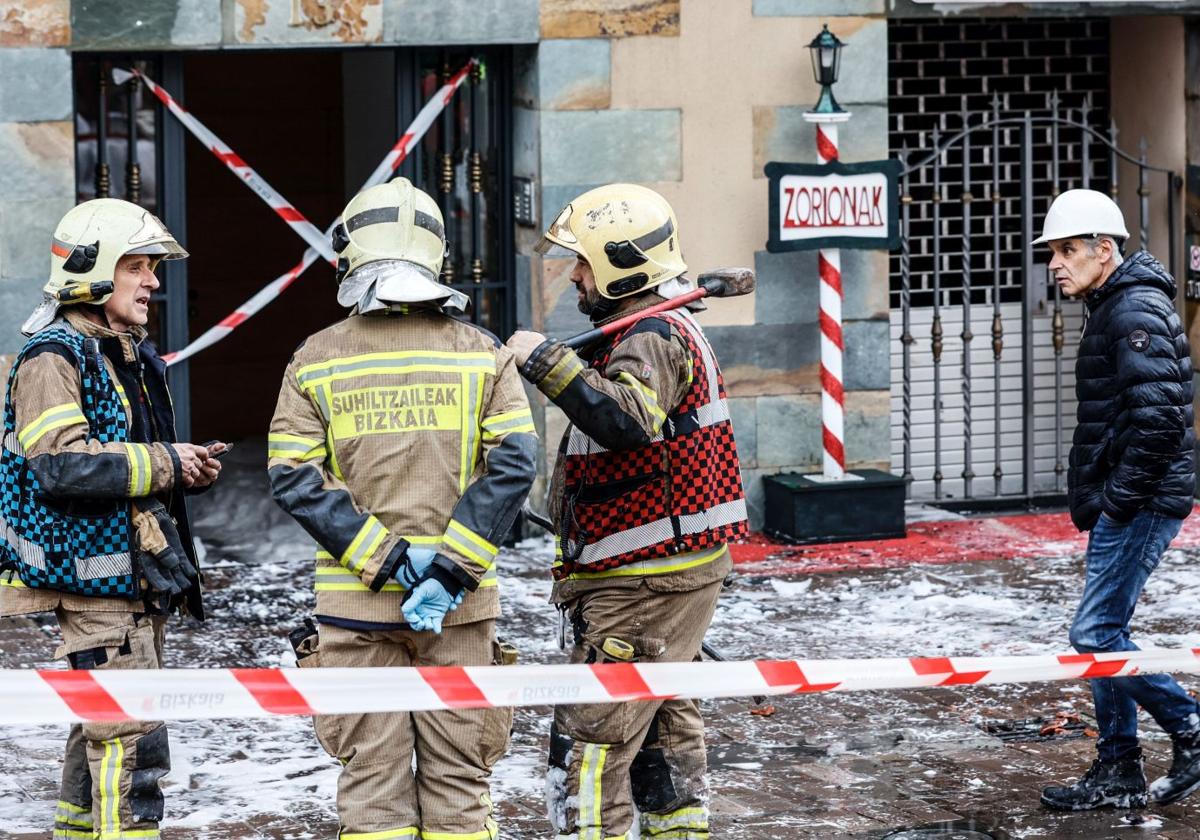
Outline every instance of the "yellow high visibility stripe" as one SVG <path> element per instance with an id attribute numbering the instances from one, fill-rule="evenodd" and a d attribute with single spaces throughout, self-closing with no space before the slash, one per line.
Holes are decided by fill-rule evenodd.
<path id="1" fill-rule="evenodd" d="M 18 576 L 11 572 L 8 575 L 0 576 L 0 587 L 23 588 L 28 588 Z"/>
<path id="2" fill-rule="evenodd" d="M 604 840 L 601 816 L 602 794 L 602 776 L 609 745 L 584 743 L 582 752 L 579 778 L 578 807 L 579 812 L 578 821 L 580 828 L 578 840 Z"/>
<path id="3" fill-rule="evenodd" d="M 161 836 L 159 829 L 143 829 L 141 830 L 121 830 L 105 832 L 101 832 L 98 836 L 97 840 L 135 840 L 135 838 L 143 839 L 148 838 L 152 840 Z"/>
<path id="4" fill-rule="evenodd" d="M 512 433 L 534 433 L 535 429 L 531 412 L 527 408 L 488 417 L 481 420 L 485 439 L 491 440 Z"/>
<path id="5" fill-rule="evenodd" d="M 558 396 L 574 379 L 580 373 L 584 370 L 584 365 L 575 353 L 567 352 L 563 357 L 549 372 L 539 385 L 545 394 L 552 399 Z"/>
<path id="6" fill-rule="evenodd" d="M 124 754 L 124 746 L 120 738 L 103 741 L 104 753 L 101 763 L 100 776 L 100 814 L 101 818 L 100 831 L 101 837 L 110 837 L 120 831 L 120 780 Z"/>
<path id="7" fill-rule="evenodd" d="M 341 567 L 317 567 L 315 571 L 317 577 L 314 587 L 314 591 L 372 591 L 357 575 Z M 379 591 L 386 592 L 392 591 L 397 592 L 404 592 L 406 587 L 395 581 L 387 581 Z"/>
<path id="8" fill-rule="evenodd" d="M 388 535 L 387 529 L 374 516 L 368 515 L 367 520 L 361 528 L 347 549 L 342 555 L 339 562 L 344 566 L 356 572 L 360 572 L 375 551 Z"/>
<path id="9" fill-rule="evenodd" d="M 617 381 L 631 386 L 655 421 L 654 428 L 659 429 L 666 419 L 666 415 L 659 406 L 656 393 L 639 381 L 631 374 L 623 371 L 618 373 Z"/>
<path id="10" fill-rule="evenodd" d="M 127 417 L 131 414 L 131 407 L 125 390 L 118 380 L 114 376 L 111 380 L 119 397 Z"/>
<path id="11" fill-rule="evenodd" d="M 56 808 L 76 814 L 86 813 L 90 815 L 91 811 L 90 807 L 79 806 L 64 800 L 59 800 Z"/>
<path id="12" fill-rule="evenodd" d="M 394 840 L 398 838 L 416 838 L 420 835 L 418 828 L 414 826 L 363 833 L 343 833 L 339 835 L 339 840 Z"/>
<path id="13" fill-rule="evenodd" d="M 325 459 L 327 451 L 324 441 L 294 435 L 282 434 L 270 434 L 268 438 L 268 458 L 284 458 L 301 461 Z"/>
<path id="14" fill-rule="evenodd" d="M 337 358 L 303 367 L 296 372 L 297 382 L 302 389 L 306 390 L 335 381 L 360 376 L 430 372 L 458 374 L 468 372 L 495 374 L 495 355 L 490 352 L 423 351 L 384 352 Z"/>
<path id="15" fill-rule="evenodd" d="M 95 840 L 96 834 L 90 829 L 86 830 L 66 829 L 55 828 L 52 833 L 52 840 L 58 840 L 61 838 L 68 840 Z"/>
<path id="16" fill-rule="evenodd" d="M 571 574 L 570 578 L 587 580 L 614 577 L 656 575 L 695 568 L 717 560 L 728 551 L 727 545 L 723 545 L 715 549 L 636 562 L 601 572 L 576 572 Z"/>
<path id="17" fill-rule="evenodd" d="M 151 461 L 148 444 L 124 444 L 129 465 L 129 495 L 135 498 L 149 495 L 151 487 Z"/>
<path id="18" fill-rule="evenodd" d="M 485 823 L 489 824 L 483 831 L 464 833 L 421 831 L 420 835 L 423 840 L 495 840 L 498 835 L 498 825 L 488 817 Z"/>
<path id="19" fill-rule="evenodd" d="M 316 577 L 313 591 L 337 591 L 376 594 L 353 573 L 339 567 L 318 566 L 315 570 Z M 498 569 L 494 566 L 483 575 L 478 587 L 480 589 L 498 586 Z M 381 592 L 405 592 L 405 588 L 399 582 L 389 581 L 382 586 Z"/>
<path id="20" fill-rule="evenodd" d="M 665 814 L 641 813 L 642 827 L 648 830 L 648 838 L 659 838 L 665 835 L 692 836 L 688 832 L 709 832 L 709 818 L 708 809 L 701 807 L 690 807 L 678 809 Z"/>
<path id="21" fill-rule="evenodd" d="M 451 547 L 485 569 L 491 568 L 498 553 L 498 548 L 456 520 L 450 519 L 444 537 L 445 542 Z"/>
<path id="22" fill-rule="evenodd" d="M 23 447 L 28 450 L 47 433 L 55 429 L 73 425 L 87 425 L 87 420 L 77 403 L 69 402 L 52 407 L 45 411 L 18 433 L 18 438 Z"/>

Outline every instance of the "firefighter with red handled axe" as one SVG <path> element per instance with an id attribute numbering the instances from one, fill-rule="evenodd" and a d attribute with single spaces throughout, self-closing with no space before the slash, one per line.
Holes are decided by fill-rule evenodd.
<path id="1" fill-rule="evenodd" d="M 559 250 L 577 260 L 571 275 L 581 309 L 595 328 L 564 342 L 535 333 L 518 331 L 507 343 L 522 374 L 570 419 L 551 480 L 549 509 L 557 542 L 552 599 L 562 612 L 572 663 L 691 661 L 698 657 L 724 578 L 732 568 L 727 543 L 746 532 L 746 506 L 722 376 L 713 349 L 688 309 L 707 296 L 732 296 L 753 291 L 753 271 L 734 268 L 687 280 L 676 215 L 661 195 L 638 185 L 613 184 L 583 193 L 562 210 L 545 235 L 539 251 Z M 694 701 L 669 701 L 557 707 L 551 733 L 548 806 L 559 835 L 619 837 L 631 832 L 637 808 L 642 835 L 708 836 L 704 725 Z"/>

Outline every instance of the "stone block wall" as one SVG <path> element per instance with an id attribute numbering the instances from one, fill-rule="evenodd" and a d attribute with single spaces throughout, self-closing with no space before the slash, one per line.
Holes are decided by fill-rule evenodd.
<path id="1" fill-rule="evenodd" d="M 801 116 L 818 98 L 806 45 L 826 21 L 848 46 L 835 94 L 854 116 L 841 132 L 843 161 L 887 158 L 886 24 L 882 0 L 831 3 L 820 0 L 679 0 L 604 2 L 597 0 L 541 0 L 541 38 L 533 62 L 528 108 L 539 116 L 541 225 L 546 226 L 572 197 L 596 185 L 624 179 L 661 191 L 678 212 L 684 256 L 694 273 L 719 266 L 754 265 L 760 289 L 753 297 L 713 303 L 702 321 L 723 365 L 754 526 L 762 526 L 762 475 L 818 468 L 821 460 L 817 254 L 766 253 L 767 192 L 763 166 L 769 160 L 814 162 L 813 128 Z M 842 251 L 847 350 L 845 361 L 847 454 L 852 464 L 888 468 L 890 378 L 886 255 L 882 252 Z M 586 328 L 586 320 L 576 312 L 569 260 L 532 260 L 535 282 L 528 322 L 551 335 L 565 336 Z M 556 409 L 542 404 L 549 463 L 565 421 Z"/>
<path id="2" fill-rule="evenodd" d="M 75 193 L 70 60 L 70 11 L 68 0 L 0 0 L 0 161 L 4 161 L 0 171 L 0 352 L 11 352 L 21 347 L 20 325 L 36 304 L 47 275 L 49 243 L 56 221 L 73 205 Z"/>
<path id="3" fill-rule="evenodd" d="M 702 319 L 724 366 L 755 524 L 761 521 L 761 476 L 770 472 L 817 469 L 820 459 L 816 254 L 774 255 L 764 251 L 767 231 L 766 161 L 814 161 L 812 128 L 801 116 L 818 98 L 806 45 L 826 21 L 847 44 L 836 96 L 855 116 L 841 131 L 843 160 L 886 158 L 886 26 L 882 0 L 217 0 L 0 0 L 0 158 L 6 162 L 0 187 L 0 352 L 18 347 L 17 326 L 31 307 L 46 272 L 45 247 L 55 221 L 75 200 L 70 50 L 138 50 L 464 44 L 516 44 L 513 173 L 536 183 L 537 226 L 517 228 L 520 322 L 560 337 L 587 327 L 568 279 L 571 262 L 530 256 L 542 229 L 573 196 L 601 183 L 625 180 L 658 189 L 678 211 L 684 254 L 694 273 L 721 266 L 753 265 L 760 275 L 757 295 L 714 303 Z M 854 465 L 886 466 L 888 458 L 887 263 L 881 253 L 844 251 L 848 457 Z M 552 409 L 541 420 L 547 450 L 552 453 L 565 421 Z"/>

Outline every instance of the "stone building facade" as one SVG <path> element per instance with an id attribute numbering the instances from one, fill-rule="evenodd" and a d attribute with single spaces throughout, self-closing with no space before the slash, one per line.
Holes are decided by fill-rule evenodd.
<path id="1" fill-rule="evenodd" d="M 36 298 L 46 270 L 46 245 L 53 223 L 76 199 L 72 56 L 96 51 L 232 53 L 252 49 L 279 53 L 310 48 L 364 50 L 444 45 L 512 45 L 512 175 L 534 183 L 534 224 L 513 227 L 517 323 L 563 337 L 584 328 L 567 277 L 570 264 L 530 256 L 540 230 L 574 194 L 608 181 L 633 181 L 661 191 L 677 209 L 685 258 L 693 270 L 752 264 L 759 274 L 755 296 L 714 303 L 702 319 L 723 363 L 755 524 L 761 524 L 763 474 L 818 468 L 821 456 L 818 303 L 816 253 L 767 254 L 767 194 L 763 166 L 768 161 L 816 162 L 812 128 L 802 118 L 819 96 L 805 47 L 825 22 L 846 43 L 836 97 L 854 116 L 841 129 L 841 158 L 849 163 L 889 157 L 889 16 L 937 17 L 941 9 L 916 0 L 300 0 L 0 0 L 0 269 L 0 352 L 19 347 L 18 325 Z M 889 330 L 889 259 L 883 251 L 843 251 L 847 457 L 850 465 L 892 469 L 893 342 Z M 564 421 L 553 408 L 541 411 L 544 437 L 552 451 Z M 1138 11 L 1171 12 L 1177 4 L 1139 4 Z M 1002 14 L 1050 14 L 1033 3 Z M 1184 18 L 1175 15 L 1180 53 L 1184 50 Z"/>

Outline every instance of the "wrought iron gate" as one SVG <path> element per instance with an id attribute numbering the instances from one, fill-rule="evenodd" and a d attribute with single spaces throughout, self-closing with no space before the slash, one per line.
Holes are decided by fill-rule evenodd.
<path id="1" fill-rule="evenodd" d="M 513 226 L 511 126 L 512 76 L 510 47 L 397 48 L 394 52 L 395 79 L 381 79 L 380 85 L 390 84 L 396 98 L 396 135 L 404 129 L 439 86 L 471 57 L 481 59 L 478 68 L 398 171 L 440 201 L 449 242 L 442 280 L 472 297 L 472 319 L 503 337 L 515 330 L 516 290 Z M 74 59 L 77 200 L 108 196 L 128 199 L 152 210 L 187 245 L 185 143 L 193 142 L 136 79 L 122 86 L 112 85 L 111 68 L 135 66 L 163 84 L 186 104 L 185 52 L 153 54 L 75 54 Z M 170 261 L 161 266 L 162 285 L 151 301 L 150 335 L 162 350 L 178 350 L 189 342 L 187 261 Z M 171 386 L 176 397 L 179 432 L 186 440 L 190 433 L 188 361 L 170 368 Z"/>
<path id="2" fill-rule="evenodd" d="M 1117 200 L 1135 185 L 1139 211 L 1136 247 L 1145 247 L 1149 239 L 1152 185 L 1165 180 L 1169 254 L 1160 256 L 1176 278 L 1180 264 L 1178 233 L 1180 175 L 1148 163 L 1144 138 L 1136 157 L 1118 148 L 1115 123 L 1101 130 L 1091 124 L 1089 101 L 1066 111 L 1055 92 L 1049 99 L 1047 112 L 1003 113 L 997 96 L 989 113 L 961 113 L 959 130 L 947 136 L 935 128 L 917 151 L 902 150 L 901 211 L 902 242 L 898 262 L 900 307 L 892 309 L 892 467 L 907 480 L 910 498 L 969 504 L 1027 502 L 1064 493 L 1067 454 L 1075 421 L 1074 362 L 1083 304 L 1063 298 L 1032 245 L 1049 203 L 1063 190 L 1079 187 L 1106 190 Z M 931 223 L 931 234 L 920 240 L 921 271 L 914 270 L 913 225 L 916 214 Z M 1124 183 L 1118 176 L 1120 160 L 1136 167 L 1136 185 Z M 1034 160 L 1034 140 L 1048 141 L 1049 160 Z M 946 183 L 962 184 L 959 197 L 946 196 Z"/>

